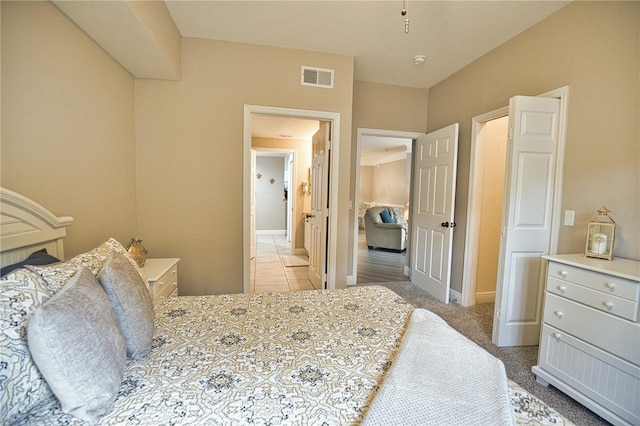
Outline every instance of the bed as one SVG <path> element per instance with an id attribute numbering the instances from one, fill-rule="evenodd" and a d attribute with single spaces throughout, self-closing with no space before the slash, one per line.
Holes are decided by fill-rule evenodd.
<path id="1" fill-rule="evenodd" d="M 63 241 L 72 217 L 57 217 L 39 204 L 2 187 L 0 208 L 2 235 L 2 267 L 19 262 L 44 249 L 54 263 L 22 265 L 0 280 L 0 345 L 0 418 L 2 424 L 185 425 L 189 424 L 316 425 L 473 425 L 544 424 L 539 407 L 548 415 L 549 408 L 507 380 L 503 363 L 461 335 L 430 311 L 412 308 L 400 296 L 381 286 L 299 292 L 164 298 L 151 305 L 144 275 L 119 242 L 110 237 L 93 250 L 65 259 Z"/>

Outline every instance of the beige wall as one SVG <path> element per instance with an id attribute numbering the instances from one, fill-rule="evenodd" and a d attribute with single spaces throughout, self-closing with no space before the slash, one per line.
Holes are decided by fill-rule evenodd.
<path id="1" fill-rule="evenodd" d="M 373 190 L 372 186 L 373 182 L 373 166 L 360 166 L 359 197 L 358 202 L 369 203 L 373 201 Z"/>
<path id="2" fill-rule="evenodd" d="M 2 1 L 2 88 L 1 185 L 37 201 L 55 214 L 74 216 L 74 223 L 68 229 L 68 237 L 65 242 L 65 255 L 71 256 L 92 248 L 111 236 L 126 244 L 136 233 L 134 78 L 72 23 L 51 2 L 10 2 Z"/>
<path id="3" fill-rule="evenodd" d="M 243 109 L 245 104 L 336 112 L 341 114 L 339 175 L 346 180 L 350 175 L 351 129 L 351 111 L 353 84 L 353 58 L 342 56 L 184 37 L 182 48 L 182 80 L 178 82 L 143 80 L 136 80 L 137 183 L 139 230 L 156 256 L 175 256 L 181 258 L 180 294 L 189 295 L 242 292 L 243 236 L 243 189 Z M 337 286 L 346 286 L 346 276 L 349 187 L 343 184 L 338 194 Z M 300 86 L 300 71 L 302 64 L 335 70 L 335 89 Z"/>
<path id="4" fill-rule="evenodd" d="M 357 153 L 356 141 L 358 128 L 364 128 L 424 133 L 426 129 L 427 106 L 429 97 L 429 90 L 359 81 L 355 81 L 353 89 L 353 105 L 352 148 L 351 155 L 355 160 Z M 354 239 L 357 235 L 357 223 L 354 224 L 354 214 L 352 210 L 349 216 L 349 237 L 350 245 L 348 255 L 348 275 L 353 276 L 357 265 L 352 264 Z M 355 167 L 351 170 L 350 183 L 350 198 L 355 209 L 359 200 L 355 200 L 356 178 L 356 171 Z"/>
<path id="5" fill-rule="evenodd" d="M 640 2 L 574 2 L 478 60 L 429 90 L 428 131 L 438 129 L 454 122 L 460 122 L 459 159 L 456 204 L 456 229 L 452 277 L 452 289 L 461 290 L 468 189 L 471 122 L 472 117 L 506 106 L 510 97 L 517 94 L 537 95 L 566 85 L 570 86 L 568 122 L 561 209 L 576 210 L 575 227 L 561 226 L 559 253 L 583 252 L 586 224 L 603 202 L 614 211 L 613 216 L 617 223 L 615 256 L 640 259 L 640 189 L 640 142 L 639 126 L 640 88 L 640 45 L 639 40 Z"/>
<path id="6" fill-rule="evenodd" d="M 311 166 L 311 140 L 279 139 L 256 137 L 252 139 L 252 147 L 258 150 L 264 148 L 268 150 L 272 149 L 283 150 L 294 152 L 296 180 L 297 184 L 295 188 L 290 188 L 289 195 L 295 197 L 293 220 L 295 239 L 293 246 L 294 250 L 304 250 L 304 213 L 310 211 L 310 194 L 302 192 L 302 182 L 309 182 L 309 169 Z"/>
<path id="7" fill-rule="evenodd" d="M 484 126 L 480 135 L 482 147 L 482 153 L 477 153 L 482 156 L 484 165 L 482 175 L 481 190 L 482 190 L 478 245 L 482 249 L 478 250 L 476 280 L 476 294 L 486 294 L 490 296 L 483 300 L 490 300 L 495 295 L 498 266 L 504 186 L 508 125 L 508 116 L 487 122 Z"/>
<path id="8" fill-rule="evenodd" d="M 404 207 L 409 197 L 409 183 L 407 180 L 407 170 L 409 163 L 407 159 L 389 162 L 382 164 L 378 167 L 373 167 L 372 186 L 372 200 L 378 204 Z"/>

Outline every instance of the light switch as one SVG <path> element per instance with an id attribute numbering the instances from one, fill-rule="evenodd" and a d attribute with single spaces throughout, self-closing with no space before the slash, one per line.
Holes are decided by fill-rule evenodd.
<path id="1" fill-rule="evenodd" d="M 576 211 L 570 210 L 565 210 L 564 223 L 565 226 L 574 226 L 575 212 Z"/>

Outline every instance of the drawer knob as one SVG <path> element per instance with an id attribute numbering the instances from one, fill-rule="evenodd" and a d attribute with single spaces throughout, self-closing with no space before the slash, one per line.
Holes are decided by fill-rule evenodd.
<path id="1" fill-rule="evenodd" d="M 560 340 L 562 335 L 559 333 L 556 332 L 552 334 L 552 337 L 557 340 L 559 341 Z"/>
<path id="2" fill-rule="evenodd" d="M 567 272 L 566 270 L 563 270 L 559 271 L 559 273 L 562 278 L 566 278 L 568 273 Z"/>
<path id="3" fill-rule="evenodd" d="M 565 294 L 566 290 L 566 286 L 560 285 L 556 288 L 561 292 L 559 293 Z"/>
<path id="4" fill-rule="evenodd" d="M 564 315 L 562 311 L 554 311 L 554 314 L 560 319 L 562 319 L 563 315 Z"/>
<path id="5" fill-rule="evenodd" d="M 607 311 L 611 312 L 613 309 L 613 303 L 608 301 L 603 302 L 603 304 L 606 307 Z"/>
<path id="6" fill-rule="evenodd" d="M 605 282 L 605 287 L 607 287 L 611 292 L 615 291 L 616 286 L 615 283 L 611 283 L 607 282 L 606 284 Z"/>

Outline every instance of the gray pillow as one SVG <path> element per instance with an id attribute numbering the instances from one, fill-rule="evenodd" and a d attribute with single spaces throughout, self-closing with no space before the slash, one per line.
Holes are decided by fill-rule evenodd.
<path id="1" fill-rule="evenodd" d="M 98 275 L 98 279 L 109 299 L 123 336 L 127 350 L 127 354 L 133 359 L 142 360 L 150 351 L 153 338 L 154 326 L 154 311 L 153 302 L 149 291 L 144 281 L 131 263 L 123 254 L 113 251 Z"/>
<path id="2" fill-rule="evenodd" d="M 30 352 L 39 370 L 60 402 L 63 411 L 88 422 L 94 423 L 109 409 L 116 397 L 121 385 L 126 359 L 126 350 L 123 338 L 108 299 L 95 277 L 88 269 L 83 268 L 69 280 L 63 288 L 44 304 L 32 313 L 28 323 L 27 335 Z"/>

